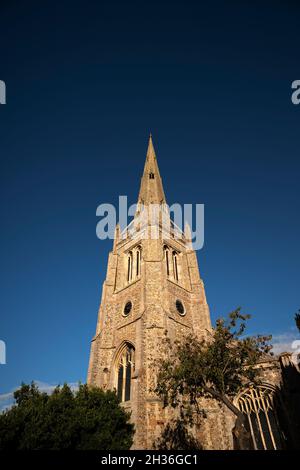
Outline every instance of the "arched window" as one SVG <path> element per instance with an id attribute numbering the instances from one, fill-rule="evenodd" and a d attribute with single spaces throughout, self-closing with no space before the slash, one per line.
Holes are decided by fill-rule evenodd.
<path id="1" fill-rule="evenodd" d="M 169 249 L 165 244 L 164 248 L 164 252 L 166 264 L 166 268 L 167 276 L 171 275 L 170 274 L 169 261 Z"/>
<path id="2" fill-rule="evenodd" d="M 132 279 L 132 261 L 133 261 L 132 257 L 132 253 L 131 251 L 128 255 L 127 268 L 127 280 L 129 283 Z"/>
<path id="3" fill-rule="evenodd" d="M 138 277 L 140 275 L 141 263 L 141 248 L 139 245 L 136 250 L 136 276 Z"/>
<path id="4" fill-rule="evenodd" d="M 176 252 L 174 250 L 172 255 L 173 259 L 173 269 L 174 277 L 175 281 L 178 281 L 178 256 Z"/>
<path id="5" fill-rule="evenodd" d="M 131 398 L 131 380 L 132 374 L 134 370 L 135 364 L 134 359 L 135 351 L 134 347 L 130 344 L 126 343 L 122 349 L 118 357 L 117 370 L 117 393 L 118 397 L 121 402 L 129 401 Z"/>
<path id="6" fill-rule="evenodd" d="M 255 387 L 251 386 L 239 394 L 236 400 L 238 408 L 247 416 L 253 444 L 254 450 L 275 450 L 281 448 L 281 434 L 276 411 L 275 400 L 275 388 L 269 385 L 260 385 Z"/>

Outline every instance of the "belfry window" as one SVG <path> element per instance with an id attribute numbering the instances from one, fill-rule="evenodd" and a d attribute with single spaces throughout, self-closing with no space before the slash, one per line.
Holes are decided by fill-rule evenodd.
<path id="1" fill-rule="evenodd" d="M 139 245 L 136 250 L 136 275 L 137 277 L 140 276 L 141 262 L 141 248 Z"/>
<path id="2" fill-rule="evenodd" d="M 132 264 L 133 260 L 132 253 L 131 251 L 128 255 L 127 266 L 127 280 L 129 283 L 132 279 Z"/>
<path id="3" fill-rule="evenodd" d="M 138 245 L 126 254 L 125 263 L 125 267 L 127 284 L 140 278 L 141 272 L 141 260 L 142 250 L 140 245 Z"/>
<path id="4" fill-rule="evenodd" d="M 282 448 L 281 441 L 281 434 L 276 411 L 275 400 L 275 390 L 272 386 L 266 385 L 261 385 L 255 387 L 251 386 L 245 390 L 238 396 L 237 401 L 238 408 L 247 416 L 250 431 L 254 449 L 257 450 L 276 450 Z"/>
<path id="5" fill-rule="evenodd" d="M 173 257 L 173 272 L 175 281 L 177 281 L 179 280 L 178 275 L 178 256 L 176 252 L 174 250 L 172 255 Z"/>
<path id="6" fill-rule="evenodd" d="M 149 179 L 154 179 L 154 174 L 155 173 L 151 172 L 149 174 Z"/>
<path id="7" fill-rule="evenodd" d="M 135 350 L 133 346 L 128 343 L 126 343 L 121 352 L 119 358 L 118 362 L 117 375 L 117 393 L 118 397 L 121 402 L 129 401 L 131 398 L 131 380 L 135 365 L 134 360 Z"/>
<path id="8" fill-rule="evenodd" d="M 170 274 L 169 261 L 169 249 L 165 244 L 164 249 L 164 253 L 165 257 L 166 267 L 167 276 L 171 275 Z"/>

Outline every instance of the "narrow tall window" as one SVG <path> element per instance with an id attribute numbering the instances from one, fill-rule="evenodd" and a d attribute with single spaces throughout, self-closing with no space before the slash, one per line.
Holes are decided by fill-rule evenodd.
<path id="1" fill-rule="evenodd" d="M 125 386 L 125 394 L 124 401 L 129 401 L 131 396 L 131 364 L 129 361 L 126 365 L 126 369 Z"/>
<path id="2" fill-rule="evenodd" d="M 132 253 L 130 252 L 128 256 L 128 260 L 127 273 L 127 280 L 129 283 L 132 279 Z"/>
<path id="3" fill-rule="evenodd" d="M 177 258 L 177 254 L 174 250 L 173 255 L 173 266 L 174 278 L 177 282 L 178 280 L 178 267 Z"/>
<path id="4" fill-rule="evenodd" d="M 141 254 L 141 249 L 142 248 L 138 247 L 136 253 L 136 276 L 138 277 L 140 274 L 140 270 Z"/>
<path id="5" fill-rule="evenodd" d="M 135 351 L 133 346 L 127 343 L 126 343 L 119 357 L 117 373 L 117 393 L 118 397 L 121 402 L 128 401 L 131 399 L 131 382 L 132 374 L 134 370 L 134 355 Z"/>
<path id="6" fill-rule="evenodd" d="M 167 246 L 165 246 L 164 249 L 165 253 L 166 267 L 167 276 L 171 275 L 170 274 L 169 265 L 169 250 Z"/>
<path id="7" fill-rule="evenodd" d="M 122 364 L 120 364 L 118 370 L 118 376 L 117 393 L 118 397 L 120 401 L 123 401 L 123 381 L 124 369 Z"/>
<path id="8" fill-rule="evenodd" d="M 127 280 L 129 283 L 130 278 L 131 262 L 130 256 L 128 256 L 128 260 L 127 273 Z"/>

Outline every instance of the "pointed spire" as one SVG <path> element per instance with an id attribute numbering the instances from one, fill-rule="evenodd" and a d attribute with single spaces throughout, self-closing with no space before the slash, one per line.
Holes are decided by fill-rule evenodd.
<path id="1" fill-rule="evenodd" d="M 150 133 L 148 146 L 145 165 L 143 175 L 141 180 L 140 193 L 139 191 L 138 203 L 142 203 L 145 205 L 152 203 L 155 204 L 165 203 L 166 202 L 161 178 L 160 175 L 155 152 L 153 144 L 152 137 L 151 133 Z"/>

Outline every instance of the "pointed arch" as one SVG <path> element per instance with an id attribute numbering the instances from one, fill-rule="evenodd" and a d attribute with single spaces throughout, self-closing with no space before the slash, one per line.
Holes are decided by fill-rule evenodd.
<path id="1" fill-rule="evenodd" d="M 164 245 L 164 254 L 166 266 L 166 271 L 168 278 L 170 274 L 169 255 L 169 247 L 166 245 Z"/>
<path id="2" fill-rule="evenodd" d="M 141 273 L 141 247 L 139 244 L 136 248 L 136 277 L 139 277 Z"/>
<path id="3" fill-rule="evenodd" d="M 121 402 L 129 401 L 131 398 L 131 381 L 132 377 L 135 367 L 135 348 L 131 342 L 127 341 L 123 341 L 118 350 L 115 357 L 115 374 L 116 378 L 115 383 L 118 397 Z"/>
<path id="4" fill-rule="evenodd" d="M 127 282 L 130 282 L 132 279 L 132 274 L 133 256 L 131 251 L 130 251 L 127 256 Z"/>
<path id="5" fill-rule="evenodd" d="M 173 275 L 176 282 L 177 280 L 177 283 L 179 279 L 178 274 L 178 255 L 176 251 L 173 251 L 172 255 L 173 263 Z"/>
<path id="6" fill-rule="evenodd" d="M 276 395 L 278 395 L 278 389 L 272 385 L 268 384 L 262 384 L 256 386 L 250 385 L 239 393 L 235 400 L 235 402 L 240 411 L 247 416 L 250 431 L 254 449 L 257 450 L 276 450 L 282 448 L 282 443 L 280 427 L 278 420 L 276 408 Z"/>

